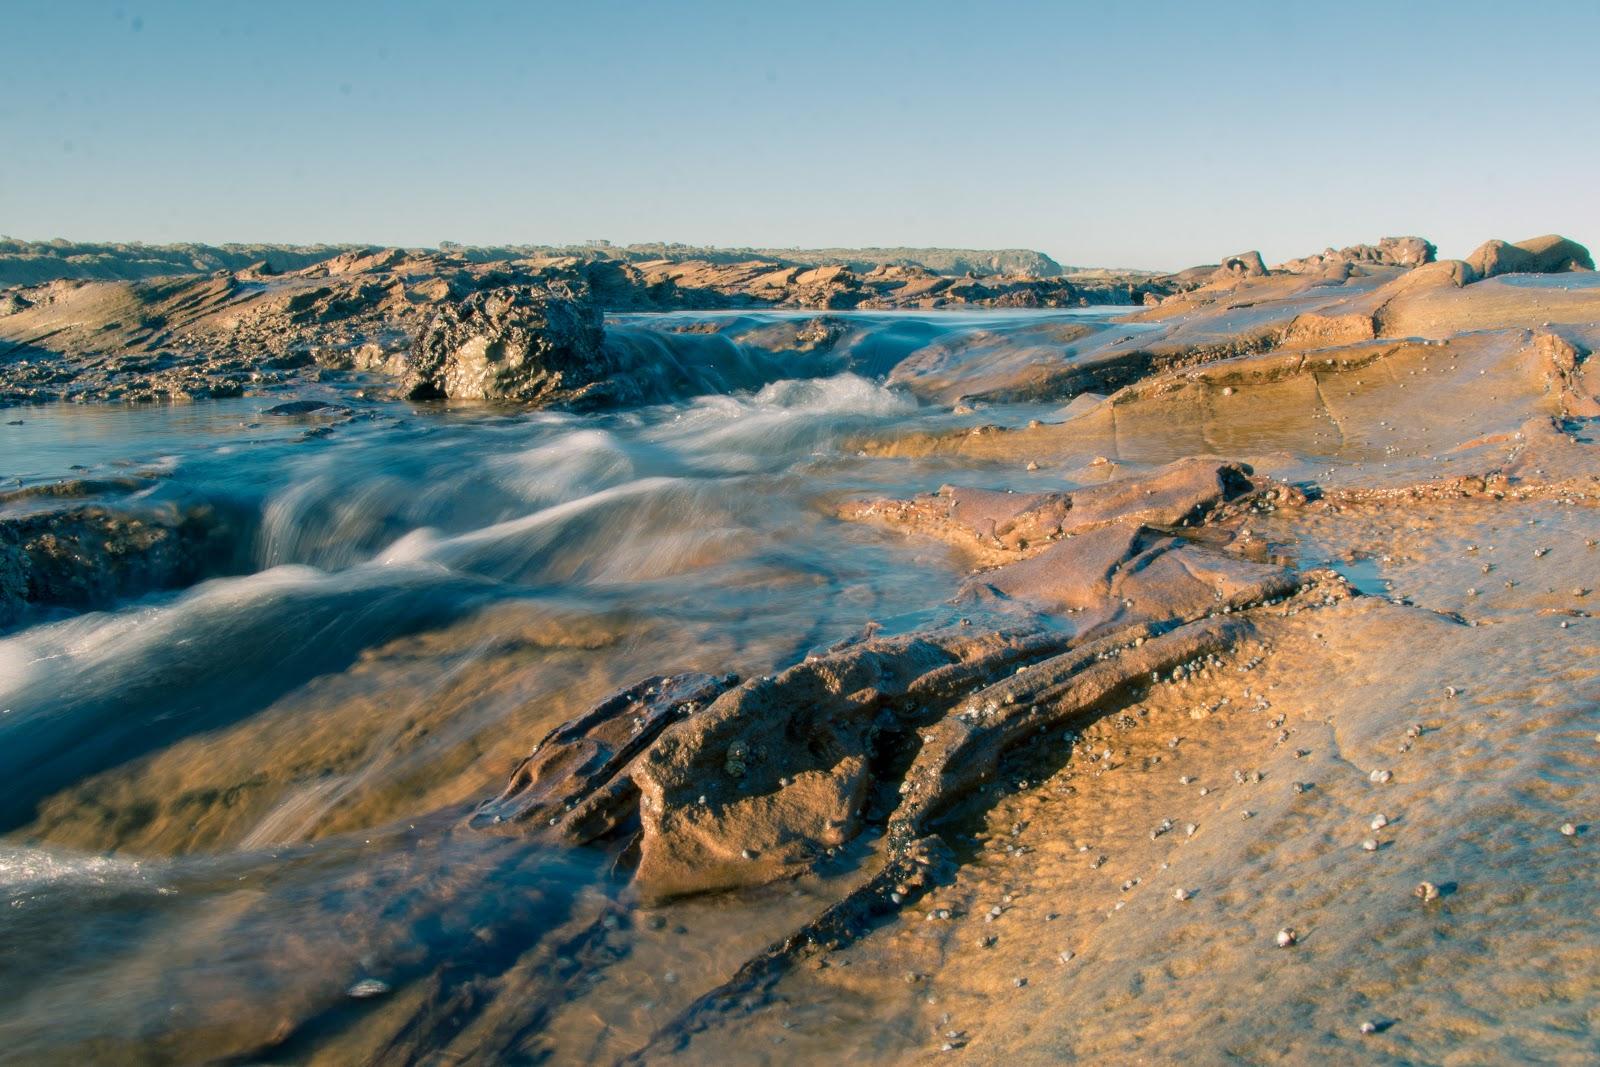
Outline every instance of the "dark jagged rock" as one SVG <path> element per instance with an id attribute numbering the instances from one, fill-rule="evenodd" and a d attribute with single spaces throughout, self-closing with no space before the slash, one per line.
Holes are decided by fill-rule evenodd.
<path id="1" fill-rule="evenodd" d="M 30 606 L 99 607 L 131 595 L 189 584 L 201 577 L 230 568 L 239 543 L 231 524 L 211 506 L 157 509 L 132 513 L 90 505 L 59 511 L 0 519 L 0 626 L 11 624 Z"/>
<path id="2" fill-rule="evenodd" d="M 605 381 L 611 369 L 604 355 L 600 311 L 589 301 L 568 291 L 530 286 L 509 286 L 475 293 L 440 310 L 419 335 L 402 389 L 412 399 L 439 398 L 512 401 L 544 404 L 579 399 Z"/>

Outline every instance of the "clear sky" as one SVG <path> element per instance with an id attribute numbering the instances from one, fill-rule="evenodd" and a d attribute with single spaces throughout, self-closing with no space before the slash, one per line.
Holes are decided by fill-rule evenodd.
<path id="1" fill-rule="evenodd" d="M 1600 3 L 1358 2 L 857 2 L 454 3 L 0 0 L 0 233 L 31 239 L 352 242 L 404 244 L 669 240 L 724 245 L 925 245 L 1039 248 L 1070 264 L 1176 268 L 1256 247 L 1271 261 L 1390 234 L 1423 234 L 1458 257 L 1491 235 L 1513 240 L 1554 230 L 1600 246 Z"/>

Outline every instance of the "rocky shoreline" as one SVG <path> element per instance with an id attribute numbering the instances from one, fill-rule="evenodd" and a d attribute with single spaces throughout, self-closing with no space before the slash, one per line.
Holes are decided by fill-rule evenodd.
<path id="1" fill-rule="evenodd" d="M 453 881 L 425 870 L 341 884 L 327 910 L 378 896 L 389 927 L 353 932 L 351 955 L 406 990 L 359 1016 L 343 971 L 266 1017 L 217 1027 L 208 1052 L 238 1061 L 334 1054 L 344 1040 L 372 1062 L 420 1062 L 438 1054 L 501 1060 L 571 1054 L 560 1035 L 587 1017 L 583 991 L 665 952 L 682 901 L 750 897 L 782 884 L 817 885 L 822 904 L 740 961 L 651 987 L 649 1021 L 594 1040 L 607 1060 L 713 1062 L 760 1048 L 777 1058 L 975 1052 L 990 1059 L 1083 1056 L 1183 1057 L 1207 1027 L 1238 1027 L 1229 1054 L 1250 1061 L 1368 1053 L 1433 1063 L 1445 1041 L 1485 1059 L 1580 1056 L 1600 946 L 1585 851 L 1600 792 L 1592 660 L 1600 645 L 1592 608 L 1600 539 L 1600 289 L 1583 246 L 1551 235 L 1443 261 L 1417 237 L 1330 250 L 1270 269 L 1253 252 L 1183 274 L 1090 286 L 1058 279 L 948 278 L 922 268 L 603 260 L 480 264 L 454 254 L 348 253 L 297 271 L 128 282 L 56 282 L 8 291 L 0 328 L 6 402 L 227 397 L 338 383 L 325 399 L 288 400 L 263 417 L 354 419 L 354 393 L 609 412 L 695 392 L 706 382 L 644 372 L 651 348 L 623 346 L 607 312 L 703 308 L 816 309 L 763 327 L 763 352 L 881 381 L 947 420 L 859 432 L 841 452 L 902 465 L 894 492 L 854 491 L 819 503 L 832 532 L 946 560 L 954 577 L 927 581 L 924 621 L 881 632 L 880 623 L 751 675 L 670 658 L 510 744 L 521 752 L 500 793 L 438 804 L 399 833 L 414 847 L 488 849 L 490 874 Z M 139 589 L 178 588 L 235 566 L 240 520 L 201 505 L 108 509 L 103 501 L 144 481 L 0 497 L 0 626 L 32 605 L 99 607 Z M 469 948 L 394 946 L 387 928 L 448 928 L 529 844 L 595 858 L 625 906 L 570 907 L 528 948 L 529 903 L 475 921 Z M 831 309 L 1064 307 L 1087 301 L 1129 304 L 1119 319 L 996 326 L 916 345 L 891 363 L 851 345 Z M 159 829 L 173 800 L 114 776 L 91 787 L 95 805 L 124 794 Z M 16 802 L 45 815 L 10 829 L 44 839 L 76 818 L 66 791 Z M 853 1002 L 892 1006 L 894 1035 L 851 1015 Z M 1239 1023 L 1240 994 L 1252 1012 L 1299 1020 L 1289 1029 Z M 693 336 L 730 341 L 735 325 L 697 320 Z M 97 846 L 123 845 L 114 819 Z"/>

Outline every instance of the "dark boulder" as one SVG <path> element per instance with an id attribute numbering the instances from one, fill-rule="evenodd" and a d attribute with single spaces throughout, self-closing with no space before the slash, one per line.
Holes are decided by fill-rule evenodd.
<path id="1" fill-rule="evenodd" d="M 127 513 L 93 504 L 64 510 L 0 519 L 0 627 L 14 623 L 31 606 L 83 609 L 107 607 L 119 599 L 162 589 L 181 587 L 208 576 L 234 569 L 240 538 L 233 523 L 211 506 L 163 507 Z"/>
<path id="2" fill-rule="evenodd" d="M 605 354 L 600 311 L 592 301 L 562 286 L 509 285 L 475 292 L 441 308 L 422 330 L 414 345 L 411 365 L 403 380 L 403 392 L 411 399 L 442 399 L 502 400 L 545 405 L 572 402 L 594 393 L 607 383 L 613 369 Z"/>

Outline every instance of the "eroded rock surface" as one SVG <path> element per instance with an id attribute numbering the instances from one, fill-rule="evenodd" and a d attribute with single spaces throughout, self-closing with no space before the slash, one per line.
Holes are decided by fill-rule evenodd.
<path id="1" fill-rule="evenodd" d="M 979 705 L 993 703 L 983 694 L 1007 675 L 1027 676 L 1082 715 L 1108 692 L 1195 655 L 1234 632 L 1225 628 L 1195 640 L 1166 632 L 1254 608 L 1292 594 L 1300 583 L 1290 572 L 1156 532 L 1145 521 L 1190 522 L 1256 488 L 1241 465 L 1197 459 L 1067 496 L 1041 493 L 1008 516 L 998 493 L 958 498 L 938 529 L 986 538 L 1015 561 L 971 578 L 955 599 L 978 606 L 988 599 L 985 617 L 1004 618 L 1012 601 L 1026 610 L 1008 629 L 963 624 L 889 637 L 874 637 L 811 657 L 771 677 L 748 680 L 708 702 L 718 683 L 702 677 L 654 678 L 615 696 L 549 737 L 516 773 L 502 798 L 479 809 L 474 826 L 533 820 L 583 842 L 632 824 L 618 807 L 637 803 L 639 887 L 654 898 L 757 885 L 804 870 L 901 806 L 892 798 L 919 790 L 918 809 L 954 805 L 971 789 L 973 778 L 928 771 L 940 788 L 902 778 L 909 760 L 927 762 L 928 728 L 956 719 L 977 723 L 955 706 L 976 691 Z M 1032 729 L 1001 715 L 984 730 L 991 755 L 1017 743 Z M 922 816 L 888 816 L 918 831 Z M 996 535 L 995 514 L 1004 516 L 1009 543 Z M 1040 626 L 1048 614 L 1063 624 Z M 1004 703 L 1020 699 L 1005 688 Z"/>
<path id="2" fill-rule="evenodd" d="M 1405 238 L 1265 268 L 1197 269 L 1167 301 L 1121 320 L 933 347 L 894 378 L 931 408 L 933 427 L 881 422 L 780 476 L 791 486 L 823 467 L 847 470 L 798 517 L 831 546 L 869 543 L 919 567 L 916 610 L 881 611 L 867 584 L 815 585 L 777 538 L 756 547 L 771 569 L 720 568 L 726 537 L 698 550 L 695 577 L 656 618 L 625 599 L 592 633 L 524 587 L 494 610 L 397 636 L 353 666 L 332 660 L 290 697 L 237 723 L 213 717 L 149 758 L 56 779 L 14 817 L 17 839 L 180 857 L 234 845 L 271 873 L 199 866 L 142 931 L 164 955 L 130 954 L 99 1030 L 67 1051 L 107 1061 L 126 1048 L 117 1013 L 182 1002 L 144 1050 L 153 1058 L 556 1061 L 912 1060 L 946 1051 L 989 1060 L 1322 1059 L 1584 1061 L 1598 949 L 1587 855 L 1600 778 L 1593 671 L 1600 473 L 1595 451 L 1600 303 L 1578 253 L 1558 239 L 1497 248 L 1483 270 Z M 698 266 L 632 264 L 664 300 L 687 299 L 678 283 L 772 299 L 875 300 L 865 278 L 827 266 Z M 408 269 L 408 256 L 365 251 L 287 283 L 244 271 L 240 284 L 327 290 L 273 316 L 305 316 L 305 336 L 340 336 L 339 295 Z M 714 473 L 739 486 L 728 498 L 672 493 L 580 527 L 624 532 L 697 507 L 701 524 L 739 528 L 729 497 L 771 484 L 737 463 Z M 773 358 L 829 366 L 852 342 L 835 315 L 756 326 Z M 860 609 L 753 649 L 744 640 L 783 585 Z M 473 296 L 552 280 L 504 273 L 439 287 L 430 267 L 403 290 L 416 327 Z M 921 299 L 992 286 L 895 265 L 867 272 Z M 340 349 L 297 371 L 410 358 L 405 334 Z M 728 423 L 761 442 L 806 416 L 727 403 Z M 508 541 L 506 569 L 549 544 L 520 517 L 470 537 Z M 78 931 L 84 922 L 19 891 L 15 928 Z M 392 602 L 354 597 L 317 617 L 328 633 L 392 610 Z M 612 435 L 593 433 L 579 452 L 654 483 Z M 711 624 L 680 607 L 720 581 L 742 594 Z M 107 703 L 109 748 L 163 730 Z M 78 1011 L 77 972 L 34 993 L 53 1018 Z M 94 485 L 30 488 L 17 506 L 57 506 Z M 487 549 L 434 555 L 421 537 L 419 581 Z M 486 471 L 541 476 L 554 457 L 538 451 Z M 726 326 L 696 321 L 671 328 L 722 345 Z M 93 914 L 102 924 L 138 910 L 128 895 Z M 27 316 L 49 294 L 27 293 L 5 319 Z M 611 573 L 583 594 L 616 596 Z M 244 959 L 255 981 L 223 984 Z M 622 271 L 612 293 L 640 292 Z"/>

